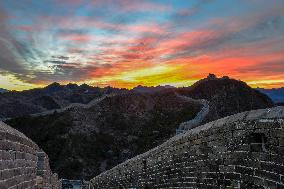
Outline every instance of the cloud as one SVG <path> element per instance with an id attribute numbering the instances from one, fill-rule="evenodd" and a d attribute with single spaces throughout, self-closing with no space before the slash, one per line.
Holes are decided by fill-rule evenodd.
<path id="1" fill-rule="evenodd" d="M 238 72 L 241 72 L 245 74 L 268 75 L 279 74 L 284 75 L 283 73 L 284 67 L 284 59 L 282 60 L 273 61 L 269 62 L 265 62 L 259 63 L 255 65 L 251 65 L 247 66 L 237 69 Z"/>
<path id="2" fill-rule="evenodd" d="M 130 0 L 122 0 L 118 1 L 112 0 L 93 0 L 93 4 L 97 6 L 107 7 L 108 8 L 112 8 L 116 10 L 116 11 L 129 12 L 134 12 L 161 11 L 161 12 L 165 11 L 169 11 L 171 8 L 171 6 L 164 4 L 151 1 Z"/>
<path id="3" fill-rule="evenodd" d="M 59 64 L 66 64 L 66 61 L 63 61 L 59 60 L 61 61 L 57 60 L 49 60 L 45 61 L 46 63 Z"/>
<path id="4" fill-rule="evenodd" d="M 16 74 L 23 75 L 28 74 L 28 69 L 27 71 L 20 60 L 18 60 L 20 52 L 17 51 L 17 48 L 20 44 L 15 41 L 13 37 L 10 33 L 9 29 L 6 23 L 9 18 L 9 16 L 4 9 L 0 7 L 0 26 L 1 24 L 0 31 L 0 70 L 2 70 L 2 73 L 7 72 L 15 73 Z"/>
<path id="5" fill-rule="evenodd" d="M 67 35 L 63 35 L 62 38 L 66 40 L 69 40 L 74 42 L 85 43 L 90 41 L 94 38 L 93 37 L 92 35 L 84 34 L 69 34 Z"/>
<path id="6" fill-rule="evenodd" d="M 69 57 L 61 55 L 57 56 L 52 56 L 52 58 L 54 58 L 64 60 L 68 60 L 69 58 Z"/>
<path id="7" fill-rule="evenodd" d="M 186 80 L 196 80 L 213 70 L 220 74 L 232 75 L 238 78 L 252 79 L 248 72 L 256 74 L 252 77 L 265 77 L 274 73 L 280 77 L 282 68 L 280 64 L 284 46 L 284 10 L 283 2 L 274 0 L 270 3 L 262 1 L 250 1 L 234 2 L 205 0 L 197 1 L 195 4 L 189 1 L 176 1 L 166 2 L 162 1 L 110 0 L 53 0 L 48 2 L 42 1 L 33 1 L 29 4 L 13 0 L 0 3 L 0 63 L 0 74 L 9 74 L 26 83 L 46 83 L 52 81 L 82 81 L 95 80 L 102 81 L 103 78 L 111 84 L 130 86 L 125 79 L 128 73 L 141 82 L 144 78 L 146 83 L 153 84 L 155 79 L 162 83 L 163 79 L 170 83 L 186 83 Z M 167 72 L 141 78 L 134 74 L 136 70 L 154 70 L 163 66 L 167 68 L 175 67 L 179 69 L 167 69 Z M 264 62 L 273 63 L 270 70 Z"/>
<path id="8" fill-rule="evenodd" d="M 30 32 L 34 30 L 34 28 L 32 26 L 28 25 L 18 25 L 20 26 L 16 26 L 15 29 L 18 30 L 25 31 L 26 32 Z"/>

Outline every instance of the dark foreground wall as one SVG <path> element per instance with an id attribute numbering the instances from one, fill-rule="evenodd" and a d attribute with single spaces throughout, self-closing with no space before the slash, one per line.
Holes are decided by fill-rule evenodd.
<path id="1" fill-rule="evenodd" d="M 266 109 L 246 112 L 227 117 L 204 125 L 191 130 L 184 134 L 177 135 L 161 145 L 145 153 L 131 159 L 98 176 L 91 180 L 91 188 L 199 188 L 284 188 L 284 107 L 277 107 L 272 109 Z"/>
<path id="2" fill-rule="evenodd" d="M 1 122 L 0 123 L 0 189 L 57 189 L 62 188 L 56 174 L 52 174 L 49 167 L 47 155 L 42 151 L 41 151 L 37 145 L 23 134 L 7 125 Z"/>

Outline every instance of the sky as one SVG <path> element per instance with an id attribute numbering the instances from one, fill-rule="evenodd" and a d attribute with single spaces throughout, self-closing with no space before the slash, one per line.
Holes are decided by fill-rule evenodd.
<path id="1" fill-rule="evenodd" d="M 271 88 L 284 86 L 284 0 L 151 0 L 22 0 L 0 0 L 0 87 L 12 90 L 23 90 L 47 85 L 53 82 L 87 84 L 95 86 L 110 86 L 124 88 L 131 88 L 138 85 L 151 86 L 161 85 L 188 86 L 212 72 L 220 77 L 226 75 L 233 78 L 243 80 L 253 87 Z"/>

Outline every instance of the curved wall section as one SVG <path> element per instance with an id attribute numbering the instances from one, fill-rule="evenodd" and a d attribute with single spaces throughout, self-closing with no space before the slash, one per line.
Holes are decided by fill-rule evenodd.
<path id="1" fill-rule="evenodd" d="M 7 125 L 1 122 L 0 123 L 0 189 L 39 189 L 43 188 L 54 189 L 60 188 L 60 184 L 57 178 L 57 174 L 52 174 L 48 165 L 48 158 L 46 154 L 41 151 L 37 145 L 23 134 Z M 42 170 L 40 170 L 39 163 L 39 154 L 44 156 L 42 163 Z M 42 172 L 42 175 L 38 174 Z"/>
<path id="2" fill-rule="evenodd" d="M 284 107 L 278 107 L 270 109 L 265 109 L 245 112 L 224 118 L 195 128 L 183 134 L 178 135 L 170 139 L 161 145 L 145 153 L 131 159 L 98 176 L 91 180 L 91 187 L 94 188 L 211 188 L 284 188 Z"/>

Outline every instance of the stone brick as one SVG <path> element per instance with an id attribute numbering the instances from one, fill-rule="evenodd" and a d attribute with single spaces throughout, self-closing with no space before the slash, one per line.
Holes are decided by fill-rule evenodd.
<path id="1" fill-rule="evenodd" d="M 261 170 L 256 170 L 255 173 L 256 176 L 269 180 L 272 180 L 278 182 L 280 181 L 280 175 L 275 173 Z"/>
<path id="2" fill-rule="evenodd" d="M 275 188 L 280 189 L 284 189 L 284 184 L 280 183 L 277 183 L 277 187 Z"/>
<path id="3" fill-rule="evenodd" d="M 35 181 L 37 176 L 35 171 L 38 169 L 37 164 L 38 159 L 37 154 L 39 151 L 39 147 L 24 135 L 16 130 L 1 122 L 0 123 L 0 189 L 38 189 L 38 185 Z M 57 175 L 53 175 L 50 170 L 47 156 L 44 152 L 40 152 L 44 154 L 44 168 L 46 173 L 44 180 L 44 189 L 61 189 L 61 184 L 58 179 Z"/>
<path id="4" fill-rule="evenodd" d="M 284 160 L 282 152 L 281 139 L 284 127 L 280 126 L 279 119 L 284 117 L 284 111 L 277 109 L 271 109 L 269 115 L 267 110 L 258 110 L 242 113 L 218 120 L 188 131 L 184 134 L 173 137 L 160 146 L 155 148 L 128 161 L 94 178 L 91 182 L 91 187 L 96 188 L 116 188 L 121 182 L 125 188 L 132 186 L 128 178 L 123 176 L 125 170 L 131 170 L 128 174 L 129 177 L 133 178 L 137 181 L 137 185 L 143 187 L 147 185 L 156 188 L 250 188 L 258 186 L 264 186 L 268 188 L 282 187 L 283 179 L 282 177 Z M 147 168 L 143 170 L 143 166 L 133 166 L 136 165 L 143 165 L 142 160 L 147 159 Z M 247 139 L 250 135 L 256 137 L 253 141 Z M 255 145 L 258 148 L 254 149 Z"/>

